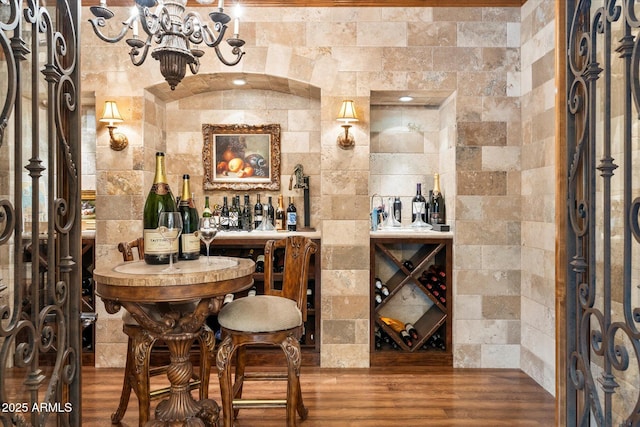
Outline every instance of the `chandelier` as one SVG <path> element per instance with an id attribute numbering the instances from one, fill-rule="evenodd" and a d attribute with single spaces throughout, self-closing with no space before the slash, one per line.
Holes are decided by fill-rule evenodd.
<path id="1" fill-rule="evenodd" d="M 95 18 L 89 20 L 96 35 L 105 42 L 116 43 L 123 39 L 131 28 L 133 37 L 125 40 L 131 48 L 129 55 L 133 64 L 137 66 L 143 64 L 152 45 L 156 45 L 151 52 L 151 56 L 160 62 L 160 72 L 173 90 L 185 76 L 187 64 L 193 75 L 197 74 L 204 51 L 190 46 L 202 44 L 214 48 L 218 59 L 228 67 L 239 63 L 244 53 L 241 48 L 246 43 L 239 38 L 239 18 L 234 18 L 234 35 L 226 40 L 234 57 L 230 60 L 225 59 L 219 46 L 225 34 L 230 18 L 223 10 L 223 0 L 219 0 L 217 10 L 209 13 L 211 23 L 204 22 L 199 14 L 194 12 L 186 12 L 186 0 L 135 0 L 136 11 L 123 22 L 119 34 L 112 37 L 103 34 L 100 28 L 105 26 L 107 21 L 115 16 L 107 7 L 106 0 L 101 0 L 100 5 L 89 7 Z M 139 38 L 139 26 L 143 27 L 143 38 Z"/>

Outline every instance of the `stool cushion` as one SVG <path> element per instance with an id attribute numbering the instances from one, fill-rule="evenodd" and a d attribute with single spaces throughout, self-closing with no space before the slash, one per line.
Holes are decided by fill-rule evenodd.
<path id="1" fill-rule="evenodd" d="M 223 328 L 236 331 L 251 332 L 272 332 L 294 328 L 302 325 L 302 314 L 293 300 L 281 297 L 268 295 L 258 295 L 240 298 L 229 303 L 222 308 L 218 315 L 218 322 Z"/>

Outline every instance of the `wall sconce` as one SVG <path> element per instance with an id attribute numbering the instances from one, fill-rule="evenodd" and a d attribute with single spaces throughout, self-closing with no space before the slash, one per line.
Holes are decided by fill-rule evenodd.
<path id="1" fill-rule="evenodd" d="M 355 144 L 355 140 L 353 135 L 349 134 L 349 128 L 352 126 L 348 123 L 358 121 L 355 109 L 354 101 L 350 100 L 344 100 L 337 118 L 338 121 L 344 122 L 344 124 L 340 126 L 344 129 L 344 135 L 342 134 L 339 135 L 337 140 L 338 144 L 341 148 L 346 149 L 352 148 Z"/>
<path id="2" fill-rule="evenodd" d="M 127 147 L 128 143 L 127 137 L 121 133 L 116 133 L 113 131 L 117 128 L 113 123 L 122 123 L 123 121 L 115 101 L 106 101 L 105 104 L 102 118 L 98 121 L 108 123 L 107 126 L 109 130 L 110 140 L 110 148 L 116 151 L 120 151 Z"/>

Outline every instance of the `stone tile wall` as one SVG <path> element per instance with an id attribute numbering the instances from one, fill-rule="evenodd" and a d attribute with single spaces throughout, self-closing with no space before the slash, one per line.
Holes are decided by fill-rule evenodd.
<path id="1" fill-rule="evenodd" d="M 555 385 L 555 165 L 554 151 L 555 139 L 555 89 L 554 62 L 555 24 L 554 17 L 555 5 L 553 0 L 529 0 L 522 9 L 522 148 L 521 161 L 522 165 L 521 250 L 521 368 L 552 393 Z"/>
<path id="2" fill-rule="evenodd" d="M 322 367 L 368 366 L 369 246 L 369 195 L 389 163 L 372 154 L 385 144 L 376 135 L 380 111 L 369 107 L 371 92 L 409 90 L 441 96 L 452 94 L 439 109 L 438 126 L 430 127 L 423 158 L 428 158 L 427 167 L 414 171 L 406 197 L 414 192 L 416 177 L 423 176 L 426 182 L 436 166 L 441 172 L 449 219 L 455 230 L 454 265 L 454 343 L 456 367 L 520 367 L 523 329 L 521 323 L 522 228 L 523 148 L 522 108 L 535 109 L 521 94 L 521 44 L 531 39 L 521 24 L 521 13 L 532 10 L 528 5 L 522 8 L 287 8 L 246 8 L 241 26 L 247 54 L 240 65 L 227 69 L 209 52 L 205 54 L 198 76 L 188 77 L 172 93 L 159 75 L 157 64 L 150 59 L 139 69 L 129 64 L 126 46 L 104 44 L 93 35 L 88 23 L 82 23 L 82 45 L 92 53 L 82 55 L 83 90 L 94 90 L 98 107 L 107 96 L 121 103 L 131 147 L 120 153 L 109 151 L 106 130 L 98 127 L 98 263 L 115 262 L 114 245 L 122 236 L 141 233 L 140 210 L 153 174 L 153 152 L 162 148 L 181 158 L 178 169 L 185 170 L 198 158 L 192 144 L 200 145 L 199 130 L 203 120 L 265 120 L 266 110 L 252 117 L 239 113 L 238 117 L 219 115 L 227 106 L 214 101 L 225 94 L 209 91 L 206 79 L 230 72 L 276 76 L 288 82 L 302 82 L 320 91 L 315 124 L 301 148 L 287 141 L 285 154 L 289 168 L 297 159 L 320 155 L 318 164 L 309 167 L 317 179 L 314 223 L 323 235 Z M 334 118 L 344 98 L 355 99 L 360 120 L 352 129 L 356 140 L 355 149 L 346 151 L 337 147 L 336 138 L 341 129 Z M 107 327 L 98 340 L 99 366 L 113 365 L 107 354 L 115 354 L 108 337 L 118 328 Z M 183 104 L 199 102 L 214 111 L 191 116 L 182 114 Z M 553 237 L 545 234 L 540 245 L 552 246 Z M 544 383 L 554 379 L 547 372 L 535 378 Z M 257 105 L 266 97 L 255 93 Z M 242 107 L 251 101 L 240 99 Z"/>

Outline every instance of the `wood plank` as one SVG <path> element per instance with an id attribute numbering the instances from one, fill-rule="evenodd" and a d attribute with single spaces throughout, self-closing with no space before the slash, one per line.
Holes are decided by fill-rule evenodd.
<path id="1" fill-rule="evenodd" d="M 390 366 L 377 368 L 349 369 L 333 369 L 313 367 L 304 367 L 300 376 L 304 401 L 309 410 L 309 419 L 299 423 L 300 427 L 377 427 L 391 425 L 406 426 L 521 426 L 546 427 L 554 424 L 554 398 L 520 370 L 506 369 L 466 369 Z M 83 371 L 83 426 L 108 426 L 111 414 L 118 404 L 123 370 L 85 367 Z M 247 409 L 241 411 L 234 427 L 280 427 L 284 424 L 285 414 L 283 409 Z M 285 395 L 286 382 L 263 381 L 246 383 L 244 397 L 266 396 L 277 399 Z M 137 399 L 132 395 L 128 410 L 122 423 L 123 427 L 137 426 Z M 211 375 L 210 398 L 220 401 L 217 377 L 214 370 Z M 157 402 L 152 402 L 153 409 Z"/>
<path id="2" fill-rule="evenodd" d="M 527 0 L 393 0 L 389 1 L 383 0 L 243 0 L 239 3 L 244 7 L 521 7 Z M 108 6 L 130 6 L 134 3 L 130 0 L 108 0 Z M 212 8 L 212 4 L 207 5 L 198 3 L 194 0 L 188 0 L 188 7 L 203 7 Z M 99 0 L 91 0 L 87 1 L 83 1 L 83 6 L 94 6 L 99 4 Z"/>

